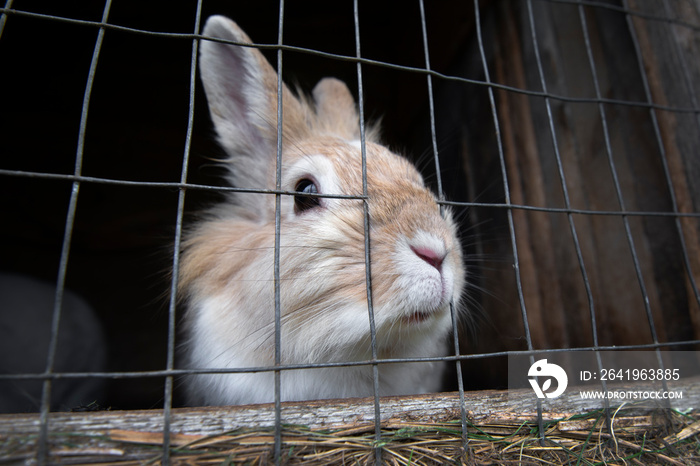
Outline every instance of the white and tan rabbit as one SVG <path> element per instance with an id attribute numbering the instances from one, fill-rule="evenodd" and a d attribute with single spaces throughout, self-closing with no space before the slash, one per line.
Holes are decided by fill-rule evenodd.
<path id="1" fill-rule="evenodd" d="M 281 306 L 281 361 L 283 365 L 371 360 L 370 326 L 367 302 L 363 200 L 305 196 L 309 193 L 363 195 L 360 134 L 354 100 L 344 83 L 327 77 L 313 89 L 313 103 L 295 97 L 285 86 L 283 92 L 282 190 L 300 194 L 281 196 L 280 274 Z M 464 283 L 462 255 L 450 213 L 441 216 L 434 197 L 412 164 L 378 144 L 370 130 L 366 144 L 368 206 L 370 221 L 371 287 L 379 358 L 437 357 L 446 355 L 446 338 L 451 328 L 450 302 L 458 303 Z M 266 367 L 274 366 L 275 330 L 274 257 L 275 231 L 275 195 L 234 192 L 190 230 L 185 240 L 180 279 L 187 310 L 185 315 L 187 366 L 202 369 Z M 277 142 L 277 74 L 257 49 L 202 40 L 200 60 L 201 76 L 219 141 L 228 154 L 229 182 L 237 188 L 275 189 Z M 371 365 L 284 370 L 281 374 L 282 401 L 367 396 L 374 392 Z M 274 372 L 189 375 L 186 381 L 190 403 L 218 405 L 274 401 Z M 379 364 L 380 395 L 424 393 L 439 390 L 444 362 Z M 251 41 L 235 23 L 222 16 L 208 18 L 203 35 L 247 44 Z"/>

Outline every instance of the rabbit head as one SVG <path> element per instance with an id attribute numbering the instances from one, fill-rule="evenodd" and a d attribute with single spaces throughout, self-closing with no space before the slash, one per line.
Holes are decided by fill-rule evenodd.
<path id="1" fill-rule="evenodd" d="M 363 195 L 362 145 L 354 99 L 344 83 L 327 77 L 316 84 L 311 99 L 297 98 L 282 84 L 281 190 L 292 194 L 279 195 L 280 222 L 279 253 L 280 343 L 282 364 L 332 363 L 369 360 L 372 356 L 365 253 L 365 202 L 368 214 L 370 276 L 378 358 L 432 357 L 446 355 L 446 336 L 451 328 L 450 304 L 459 302 L 464 283 L 462 256 L 454 224 L 448 211 L 441 213 L 435 199 L 412 164 L 378 143 L 375 130 L 366 133 L 366 199 Z M 193 368 L 270 368 L 275 361 L 275 194 L 236 190 L 191 228 L 185 240 L 179 280 L 186 304 L 187 364 Z M 228 178 L 232 186 L 246 190 L 268 190 L 276 188 L 278 141 L 278 75 L 256 48 L 210 40 L 201 41 L 200 70 L 218 140 L 227 153 Z M 284 370 L 281 375 L 282 400 L 294 400 L 371 395 L 373 386 L 371 365 Z M 273 373 L 269 371 L 190 375 L 187 381 L 191 403 L 232 404 L 273 401 Z M 440 389 L 442 362 L 379 364 L 381 394 L 420 393 Z M 243 44 L 251 41 L 233 21 L 220 16 L 209 17 L 203 35 Z"/>

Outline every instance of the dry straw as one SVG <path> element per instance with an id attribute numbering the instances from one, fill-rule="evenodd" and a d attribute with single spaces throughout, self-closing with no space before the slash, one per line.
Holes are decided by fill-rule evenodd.
<path id="1" fill-rule="evenodd" d="M 286 425 L 282 429 L 282 464 L 371 464 L 374 460 L 374 448 L 381 447 L 385 464 L 406 465 L 458 464 L 489 464 L 654 465 L 691 465 L 700 463 L 700 416 L 673 410 L 658 410 L 639 415 L 639 409 L 624 407 L 613 412 L 609 431 L 603 409 L 579 415 L 564 415 L 557 419 L 550 414 L 544 424 L 544 441 L 534 420 L 522 422 L 517 416 L 496 414 L 477 422 L 470 416 L 467 446 L 465 450 L 459 420 L 385 421 L 382 425 L 382 442 L 376 443 L 373 423 L 365 422 L 325 429 Z M 50 439 L 50 462 L 55 464 L 126 465 L 161 464 L 163 456 L 163 432 L 130 429 L 110 428 L 97 413 L 82 413 L 85 419 L 93 418 L 93 433 L 64 431 L 52 433 Z M 173 433 L 170 437 L 170 463 L 177 465 L 241 464 L 273 464 L 274 427 L 243 428 L 210 435 Z M 17 464 L 33 460 L 37 435 L 11 435 L 4 431 L 0 436 L 0 464 Z"/>

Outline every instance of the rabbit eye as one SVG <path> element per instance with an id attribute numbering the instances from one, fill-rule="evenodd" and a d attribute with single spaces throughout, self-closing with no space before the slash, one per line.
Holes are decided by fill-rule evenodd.
<path id="1" fill-rule="evenodd" d="M 314 181 L 305 178 L 298 181 L 296 185 L 295 190 L 298 194 L 294 196 L 294 201 L 295 211 L 297 214 L 321 206 L 321 200 L 319 197 L 307 196 L 307 194 L 318 194 L 318 189 Z"/>

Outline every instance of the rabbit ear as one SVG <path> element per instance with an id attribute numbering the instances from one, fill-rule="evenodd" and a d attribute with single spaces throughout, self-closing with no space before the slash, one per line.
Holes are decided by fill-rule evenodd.
<path id="1" fill-rule="evenodd" d="M 207 97 L 211 116 L 221 143 L 231 157 L 234 166 L 231 170 L 234 185 L 238 187 L 266 187 L 266 174 L 270 165 L 274 167 L 277 143 L 277 74 L 264 57 L 256 48 L 203 40 L 200 47 L 200 65 L 201 77 Z M 308 129 L 308 111 L 283 84 L 283 134 L 287 137 L 301 137 Z M 252 43 L 248 36 L 232 21 L 222 16 L 212 16 L 207 21 L 203 31 L 204 36 L 242 43 Z"/>
<path id="2" fill-rule="evenodd" d="M 316 103 L 316 111 L 318 116 L 319 124 L 323 126 L 322 131 L 331 132 L 341 137 L 351 140 L 360 139 L 359 118 L 355 106 L 355 101 L 346 85 L 342 81 L 332 78 L 323 78 L 315 87 L 313 91 L 313 96 Z"/>

